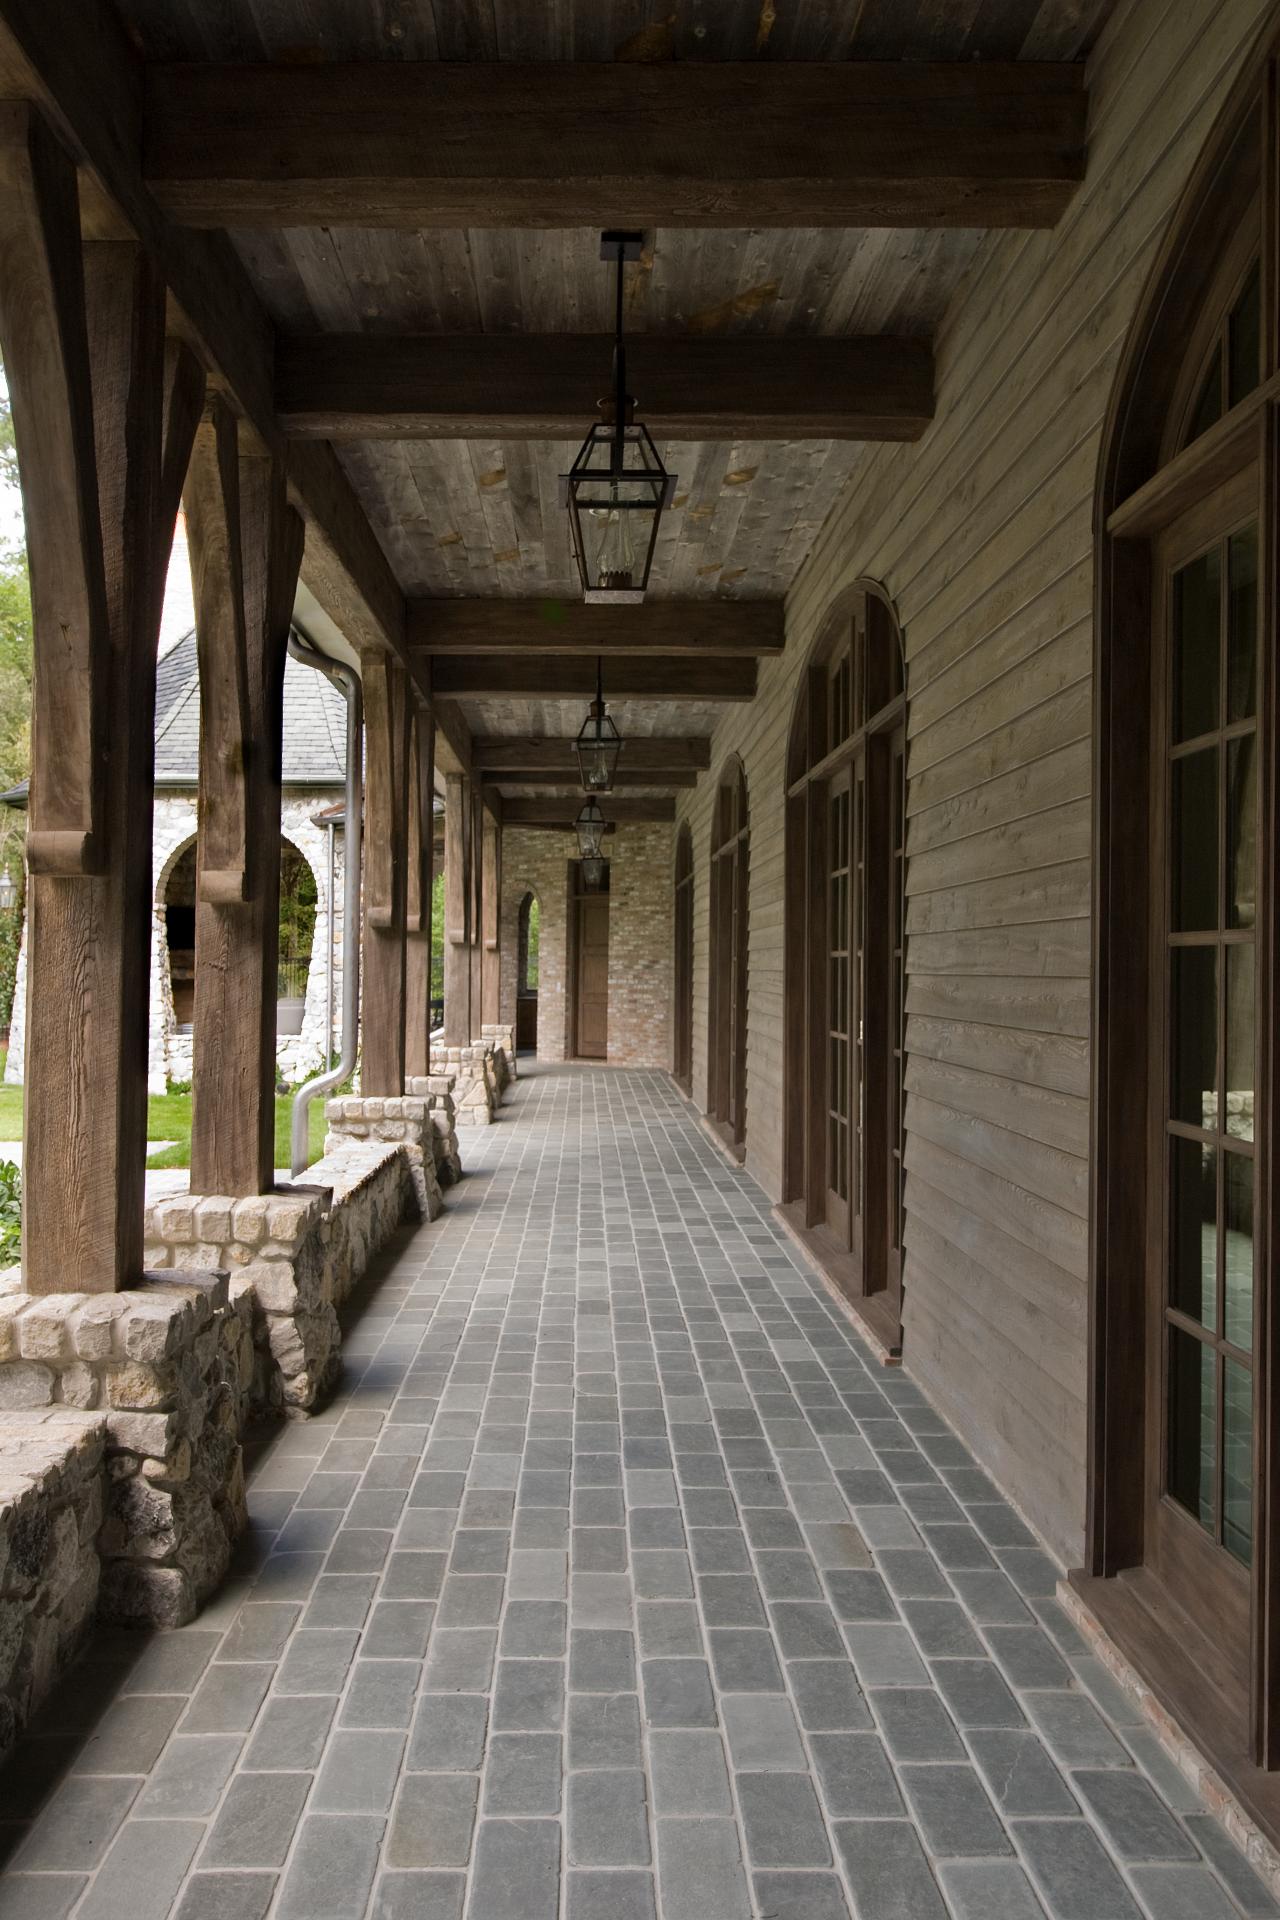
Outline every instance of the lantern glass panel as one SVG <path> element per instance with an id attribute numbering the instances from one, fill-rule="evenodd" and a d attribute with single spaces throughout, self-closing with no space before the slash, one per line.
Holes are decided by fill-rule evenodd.
<path id="1" fill-rule="evenodd" d="M 602 887 L 605 870 L 605 859 L 599 855 L 591 855 L 583 858 L 581 863 L 583 882 L 586 889 L 590 891 L 597 891 Z"/>
<path id="2" fill-rule="evenodd" d="M 612 788 L 622 745 L 621 737 L 613 720 L 596 702 L 578 734 L 575 744 L 582 788 L 588 792 L 607 792 Z"/>
<path id="3" fill-rule="evenodd" d="M 669 497 L 672 483 L 643 424 L 626 426 L 620 448 L 611 425 L 602 421 L 592 428 L 565 482 L 574 550 L 586 600 L 592 603 L 629 603 L 642 598 L 648 583 L 661 512 Z"/>
<path id="4" fill-rule="evenodd" d="M 602 839 L 606 823 L 603 815 L 595 801 L 590 801 L 578 814 L 575 824 L 581 854 L 585 858 L 602 855 Z"/>

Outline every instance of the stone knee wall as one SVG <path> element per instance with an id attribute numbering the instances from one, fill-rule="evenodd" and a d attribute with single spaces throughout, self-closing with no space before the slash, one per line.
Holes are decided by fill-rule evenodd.
<path id="1" fill-rule="evenodd" d="M 99 1615 L 127 1623 L 174 1626 L 189 1620 L 221 1581 L 245 1519 L 243 1467 L 240 1439 L 252 1374 L 251 1327 L 246 1307 L 229 1299 L 226 1276 L 175 1274 L 170 1282 L 112 1294 L 31 1296 L 21 1292 L 20 1275 L 0 1277 L 0 1413 L 72 1408 L 100 1414 L 105 1434 L 107 1497 L 98 1544 L 102 1563 Z"/>
<path id="2" fill-rule="evenodd" d="M 105 1420 L 99 1415 L 60 1408 L 20 1414 L 0 1414 L 0 1756 L 11 1746 L 33 1710 L 76 1655 L 93 1618 L 99 1591 L 99 1561 L 95 1543 L 104 1508 Z"/>

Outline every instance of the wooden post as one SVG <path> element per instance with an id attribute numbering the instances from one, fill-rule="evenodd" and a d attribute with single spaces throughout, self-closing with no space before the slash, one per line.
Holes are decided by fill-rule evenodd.
<path id="1" fill-rule="evenodd" d="M 482 976 L 481 1025 L 495 1025 L 500 1019 L 501 849 L 502 845 L 501 798 L 495 795 L 483 808 L 483 858 L 481 900 L 481 958 Z"/>
<path id="2" fill-rule="evenodd" d="M 486 857 L 484 822 L 485 818 L 481 786 L 477 781 L 470 784 L 470 852 L 469 929 L 470 1010 L 471 1031 L 467 1037 L 474 1042 L 480 1039 L 480 1025 L 483 1018 L 483 911 Z"/>
<path id="3" fill-rule="evenodd" d="M 446 786 L 444 878 L 445 882 L 444 1012 L 444 1039 L 448 1045 L 469 1045 L 471 1038 L 471 972 L 470 949 L 471 921 L 471 784 L 464 774 L 448 774 Z"/>
<path id="4" fill-rule="evenodd" d="M 196 617 L 201 705 L 199 777 L 191 1190 L 199 1194 L 245 1195 L 271 1191 L 274 1185 L 274 1113 L 279 900 L 280 780 L 283 678 L 291 613 L 303 543 L 302 522 L 286 503 L 284 470 L 278 461 L 240 455 L 238 424 L 224 401 L 216 399 L 198 429 L 185 495 Z"/>
<path id="5" fill-rule="evenodd" d="M 20 459 L 34 615 L 33 763 L 27 860 L 30 867 L 24 1176 L 24 1284 L 30 1292 L 108 1291 L 135 1284 L 141 1271 L 146 1119 L 155 660 L 166 567 L 187 453 L 203 398 L 203 374 L 185 348 L 164 349 L 164 286 L 131 243 L 81 242 L 75 166 L 33 107 L 0 105 L 0 333 Z"/>
<path id="6" fill-rule="evenodd" d="M 408 918 L 406 961 L 406 1075 L 427 1075 L 430 1070 L 432 939 L 434 756 L 434 723 L 429 707 L 417 703 L 413 721 L 409 775 Z"/>
<path id="7" fill-rule="evenodd" d="M 364 1095 L 397 1097 L 403 1093 L 406 1055 L 406 921 L 409 800 L 410 692 L 406 673 L 385 652 L 369 650 L 362 659 L 366 741 L 366 795 L 361 1086 Z"/>

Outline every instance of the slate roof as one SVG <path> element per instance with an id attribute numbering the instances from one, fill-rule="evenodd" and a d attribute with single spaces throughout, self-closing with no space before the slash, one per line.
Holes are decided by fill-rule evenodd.
<path id="1" fill-rule="evenodd" d="M 339 691 L 321 674 L 289 658 L 285 671 L 283 781 L 286 786 L 314 788 L 345 785 L 346 706 Z M 155 775 L 157 788 L 194 786 L 198 776 L 199 692 L 195 629 L 190 630 L 163 655 L 157 666 L 157 715 L 155 745 Z"/>

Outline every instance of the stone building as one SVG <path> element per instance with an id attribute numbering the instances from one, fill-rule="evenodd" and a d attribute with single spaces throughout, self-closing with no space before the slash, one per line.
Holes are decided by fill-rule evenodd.
<path id="1" fill-rule="evenodd" d="M 282 887 L 287 925 L 291 897 L 311 931 L 302 952 L 281 952 L 276 1054 L 282 1081 L 295 1085 L 318 1070 L 334 1047 L 341 1009 L 344 833 L 340 807 L 345 777 L 345 710 L 341 696 L 323 676 L 289 658 L 285 671 L 281 821 Z M 195 630 L 178 636 L 162 655 L 157 668 L 155 753 L 156 791 L 153 838 L 153 909 L 148 1087 L 154 1094 L 191 1081 L 194 968 L 196 801 L 199 755 L 200 699 Z M 25 933 L 20 951 L 5 1080 L 20 1084 L 24 1074 L 27 970 Z"/>

